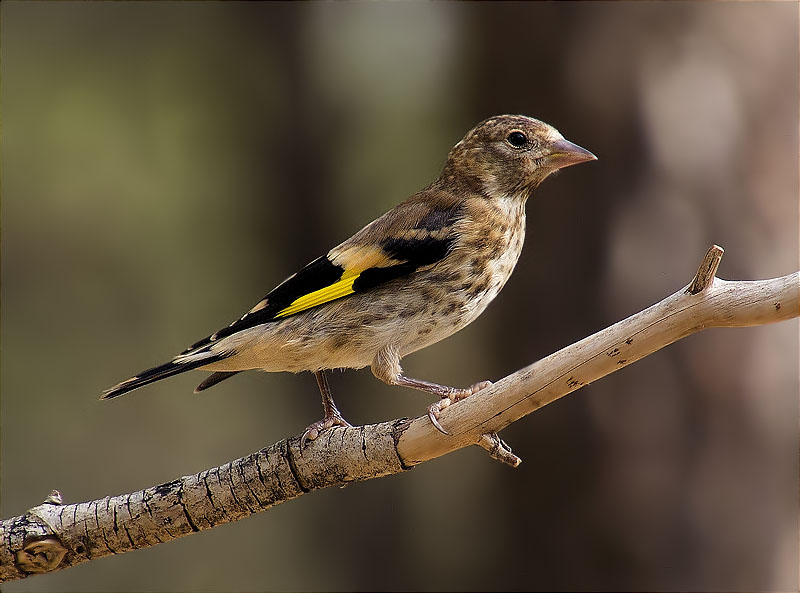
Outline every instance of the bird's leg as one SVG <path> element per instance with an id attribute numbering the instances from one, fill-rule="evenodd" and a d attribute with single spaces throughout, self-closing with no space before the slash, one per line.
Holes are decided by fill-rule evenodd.
<path id="1" fill-rule="evenodd" d="M 441 411 L 457 401 L 465 398 L 491 385 L 491 381 L 484 381 L 477 383 L 466 389 L 456 388 L 438 384 L 405 376 L 399 363 L 400 357 L 396 348 L 386 347 L 379 351 L 372 362 L 371 369 L 374 375 L 380 380 L 390 385 L 396 385 L 409 387 L 434 394 L 441 399 L 428 407 L 428 415 L 433 425 L 444 434 L 449 434 L 438 421 Z"/>
<path id="2" fill-rule="evenodd" d="M 400 373 L 395 380 L 394 384 L 409 387 L 438 395 L 440 399 L 429 406 L 428 411 L 428 415 L 432 423 L 438 430 L 444 434 L 450 434 L 441 425 L 438 421 L 441 411 L 456 402 L 492 385 L 491 381 L 484 381 L 477 383 L 466 389 L 451 387 L 416 379 L 410 378 Z"/>
<path id="3" fill-rule="evenodd" d="M 316 439 L 323 430 L 336 426 L 351 427 L 351 425 L 343 418 L 336 405 L 333 399 L 328 381 L 323 369 L 314 373 L 321 393 L 324 413 L 323 419 L 313 423 L 307 427 L 301 438 L 301 450 L 307 441 Z"/>

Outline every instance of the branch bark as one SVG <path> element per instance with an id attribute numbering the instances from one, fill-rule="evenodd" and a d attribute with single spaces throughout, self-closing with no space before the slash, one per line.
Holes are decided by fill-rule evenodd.
<path id="1" fill-rule="evenodd" d="M 516 467 L 521 462 L 496 433 L 526 415 L 551 402 L 697 331 L 711 327 L 735 327 L 766 324 L 800 316 L 800 273 L 763 281 L 725 281 L 715 277 L 723 249 L 712 245 L 689 285 L 654 305 L 510 375 L 486 389 L 447 408 L 439 420 L 451 436 L 440 434 L 426 416 L 358 427 L 330 429 L 301 450 L 299 437 L 283 440 L 250 455 L 204 471 L 136 492 L 65 506 L 58 491 L 23 515 L 0 522 L 0 582 L 24 578 L 31 574 L 49 572 L 105 556 L 147 547 L 236 520 L 321 488 L 398 473 L 471 444 L 484 447 L 495 459 Z"/>

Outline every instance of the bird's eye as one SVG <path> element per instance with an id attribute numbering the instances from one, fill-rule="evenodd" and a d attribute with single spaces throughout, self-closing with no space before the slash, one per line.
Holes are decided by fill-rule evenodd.
<path id="1" fill-rule="evenodd" d="M 525 134 L 519 131 L 513 131 L 508 135 L 507 140 L 512 146 L 516 148 L 520 148 L 524 147 L 527 143 L 527 138 Z"/>

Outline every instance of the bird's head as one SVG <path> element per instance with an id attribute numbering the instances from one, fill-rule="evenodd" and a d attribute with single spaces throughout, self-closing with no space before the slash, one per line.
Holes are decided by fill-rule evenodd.
<path id="1" fill-rule="evenodd" d="M 541 121 L 521 115 L 501 115 L 484 120 L 467 133 L 463 139 L 450 151 L 441 180 L 465 182 L 486 195 L 493 197 L 513 196 L 525 199 L 550 174 L 564 167 L 596 159 L 592 153 L 568 141 L 553 127 Z"/>

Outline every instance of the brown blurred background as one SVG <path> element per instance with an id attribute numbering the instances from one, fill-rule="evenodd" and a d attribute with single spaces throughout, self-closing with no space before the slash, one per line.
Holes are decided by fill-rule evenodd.
<path id="1" fill-rule="evenodd" d="M 313 376 L 249 373 L 195 397 L 190 391 L 204 375 L 188 374 L 107 403 L 96 400 L 102 389 L 166 358 L 237 317 L 289 274 L 435 178 L 450 147 L 476 122 L 495 113 L 523 113 L 543 119 L 600 158 L 548 180 L 528 205 L 528 239 L 520 263 L 503 293 L 480 319 L 455 337 L 405 359 L 411 375 L 460 386 L 502 376 L 659 300 L 688 283 L 707 247 L 716 242 L 726 249 L 719 275 L 729 279 L 769 278 L 798 269 L 798 7 L 796 3 L 293 4 L 3 2 L 2 11 L 2 517 L 20 514 L 58 487 L 69 503 L 135 490 L 225 462 L 299 431 L 321 414 Z M 248 590 L 798 590 L 798 323 L 709 331 L 677 343 L 512 425 L 503 435 L 525 461 L 516 471 L 500 465 L 478 449 L 462 451 L 397 476 L 310 495 L 255 517 L 161 546 L 6 585 L 3 591 Z M 338 404 L 349 421 L 363 423 L 422 414 L 430 399 L 423 394 L 380 384 L 365 370 L 331 377 Z"/>

